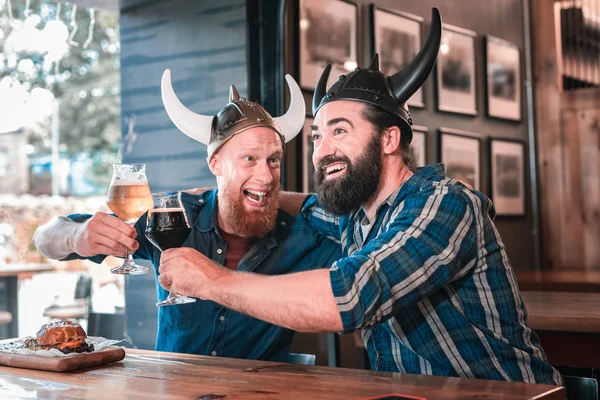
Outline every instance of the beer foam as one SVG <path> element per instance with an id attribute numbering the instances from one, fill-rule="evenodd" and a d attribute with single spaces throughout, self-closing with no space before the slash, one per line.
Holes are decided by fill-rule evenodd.
<path id="1" fill-rule="evenodd" d="M 157 213 L 161 212 L 164 213 L 177 212 L 181 212 L 185 213 L 183 208 L 153 208 L 148 210 L 149 213 Z"/>
<path id="2" fill-rule="evenodd" d="M 122 179 L 114 179 L 112 182 L 112 186 L 132 186 L 147 185 L 147 182 L 148 183 L 146 179 L 142 180 Z"/>

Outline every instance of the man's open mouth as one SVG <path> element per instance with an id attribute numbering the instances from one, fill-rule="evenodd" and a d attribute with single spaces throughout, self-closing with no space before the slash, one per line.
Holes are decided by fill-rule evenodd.
<path id="1" fill-rule="evenodd" d="M 244 196 L 251 202 L 259 204 L 264 202 L 267 195 L 267 191 L 260 191 L 248 189 L 244 189 L 246 190 L 243 190 Z"/>
<path id="2" fill-rule="evenodd" d="M 324 172 L 326 178 L 333 178 L 341 175 L 344 174 L 347 167 L 347 163 L 341 163 L 337 162 L 339 163 L 333 163 L 323 167 Z"/>

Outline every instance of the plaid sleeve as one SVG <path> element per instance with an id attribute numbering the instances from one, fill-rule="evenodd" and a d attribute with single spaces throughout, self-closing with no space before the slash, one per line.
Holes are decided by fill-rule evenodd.
<path id="1" fill-rule="evenodd" d="M 333 293 L 343 322 L 344 332 L 350 332 L 360 328 L 370 327 L 388 319 L 404 306 L 415 303 L 463 275 L 476 264 L 473 254 L 477 236 L 472 209 L 466 197 L 446 186 L 431 187 L 430 193 L 423 193 L 407 199 L 398 208 L 396 214 L 378 236 L 352 255 L 335 263 L 330 269 L 330 277 Z"/>
<path id="2" fill-rule="evenodd" d="M 341 243 L 341 235 L 340 218 L 328 213 L 319 206 L 318 203 L 317 196 L 313 194 L 306 197 L 301 210 L 302 217 L 317 231 L 326 237 L 338 243 Z"/>

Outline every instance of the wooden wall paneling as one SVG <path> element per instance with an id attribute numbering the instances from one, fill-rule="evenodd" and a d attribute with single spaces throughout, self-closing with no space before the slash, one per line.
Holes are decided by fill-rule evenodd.
<path id="1" fill-rule="evenodd" d="M 561 111 L 561 121 L 560 128 L 563 139 L 564 163 L 562 163 L 562 174 L 564 178 L 563 191 L 559 194 L 564 197 L 563 209 L 561 213 L 563 218 L 561 226 L 562 239 L 560 243 L 561 253 L 561 267 L 571 269 L 581 269 L 585 264 L 583 232 L 583 202 L 581 189 L 580 144 L 578 130 L 581 129 L 578 111 L 574 110 Z M 552 186 L 552 181 L 545 183 Z"/>
<path id="2" fill-rule="evenodd" d="M 561 243 L 563 238 L 564 202 L 562 195 L 565 191 L 563 171 L 562 139 L 560 129 L 560 110 L 559 81 L 557 71 L 557 57 L 554 18 L 554 9 L 552 3 L 547 0 L 531 0 L 532 8 L 532 39 L 534 52 L 533 56 L 534 66 L 533 71 L 536 102 L 536 120 L 538 143 L 538 151 L 540 215 L 540 223 L 543 253 L 542 262 L 542 268 L 561 268 Z"/>
<path id="3" fill-rule="evenodd" d="M 572 161 L 578 164 L 579 187 L 575 188 L 580 194 L 579 232 L 577 236 L 581 238 L 583 248 L 582 253 L 583 260 L 581 268 L 588 270 L 600 270 L 600 247 L 598 243 L 600 236 L 600 88 L 592 88 L 567 92 L 563 94 L 563 114 L 571 116 L 572 124 L 566 124 L 568 118 L 564 118 L 565 136 L 576 136 L 578 141 L 578 158 Z M 568 176 L 575 172 L 568 168 Z"/>

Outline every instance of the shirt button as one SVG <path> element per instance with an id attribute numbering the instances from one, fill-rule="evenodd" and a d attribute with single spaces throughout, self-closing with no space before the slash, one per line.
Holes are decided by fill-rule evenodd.
<path id="1" fill-rule="evenodd" d="M 223 316 L 222 317 L 221 315 L 220 320 L 222 323 L 225 319 L 225 317 Z"/>
<path id="2" fill-rule="evenodd" d="M 222 249 L 218 249 L 217 252 L 218 254 L 222 254 Z"/>
<path id="3" fill-rule="evenodd" d="M 212 356 L 216 356 L 217 354 L 218 353 L 214 350 L 211 352 Z"/>
<path id="4" fill-rule="evenodd" d="M 204 201 L 204 199 L 199 199 L 199 203 L 203 203 Z"/>
<path id="5" fill-rule="evenodd" d="M 284 222 L 283 220 L 281 223 L 282 226 L 285 226 L 286 224 L 285 220 Z"/>

